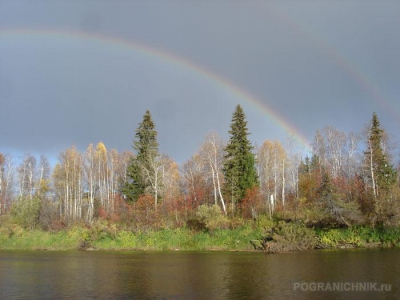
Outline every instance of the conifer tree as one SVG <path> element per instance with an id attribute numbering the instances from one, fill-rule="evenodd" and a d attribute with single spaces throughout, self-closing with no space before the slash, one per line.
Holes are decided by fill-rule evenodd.
<path id="1" fill-rule="evenodd" d="M 355 202 L 346 202 L 343 194 L 338 187 L 333 184 L 327 171 L 323 171 L 321 183 L 317 191 L 317 204 L 322 210 L 322 212 L 331 218 L 333 222 L 343 226 L 351 226 L 351 224 L 357 224 L 362 218 L 358 206 Z M 325 220 L 326 222 L 330 220 Z"/>
<path id="2" fill-rule="evenodd" d="M 372 188 L 373 196 L 371 208 L 373 222 L 382 222 L 384 218 L 384 214 L 389 213 L 390 207 L 387 206 L 390 204 L 389 198 L 390 191 L 397 179 L 397 175 L 393 165 L 390 164 L 386 155 L 383 149 L 383 141 L 384 131 L 380 127 L 380 123 L 376 113 L 374 111 L 368 136 L 367 139 L 367 149 L 364 153 L 365 168 L 368 182 Z"/>
<path id="3" fill-rule="evenodd" d="M 365 158 L 365 163 L 367 171 L 368 177 L 372 186 L 373 192 L 375 198 L 379 196 L 380 192 L 387 191 L 391 188 L 393 184 L 396 180 L 396 173 L 393 166 L 389 162 L 383 150 L 383 139 L 384 131 L 380 127 L 380 123 L 376 113 L 373 113 L 373 116 L 369 133 L 367 140 L 367 151 L 364 152 Z"/>
<path id="4" fill-rule="evenodd" d="M 247 123 L 244 112 L 241 106 L 238 104 L 232 118 L 231 129 L 229 132 L 231 136 L 225 149 L 226 153 L 224 167 L 223 169 L 225 178 L 225 192 L 231 200 L 232 209 L 234 209 L 234 205 L 242 200 L 245 196 L 247 190 L 252 188 L 258 184 L 258 180 L 256 171 L 254 154 L 252 152 L 253 147 L 248 139 L 248 134 Z"/>
<path id="5" fill-rule="evenodd" d="M 143 120 L 136 131 L 135 138 L 133 145 L 133 149 L 135 150 L 135 155 L 131 160 L 127 168 L 127 176 L 129 179 L 123 188 L 123 192 L 129 201 L 136 201 L 141 195 L 145 194 L 147 189 L 151 184 L 147 178 L 152 175 L 154 162 L 159 157 L 157 137 L 157 132 L 155 129 L 155 125 L 151 117 L 150 111 L 146 111 L 145 115 L 143 116 Z"/>

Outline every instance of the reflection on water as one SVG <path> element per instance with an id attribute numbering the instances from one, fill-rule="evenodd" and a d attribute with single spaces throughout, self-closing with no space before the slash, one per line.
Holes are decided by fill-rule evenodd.
<path id="1" fill-rule="evenodd" d="M 399 299 L 400 273 L 398 266 L 400 262 L 400 250 L 348 250 L 344 251 L 319 251 L 300 253 L 267 255 L 262 253 L 224 252 L 86 252 L 18 252 L 0 251 L 0 299 L 295 299 Z M 318 292 L 294 290 L 294 284 L 299 283 L 323 282 L 349 282 L 354 283 L 373 282 L 390 284 L 393 289 L 389 292 Z"/>

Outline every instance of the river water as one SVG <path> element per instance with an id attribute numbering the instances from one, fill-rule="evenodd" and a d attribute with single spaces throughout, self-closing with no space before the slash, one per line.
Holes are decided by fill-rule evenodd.
<path id="1" fill-rule="evenodd" d="M 315 251 L 298 253 L 274 254 L 235 252 L 94 252 L 0 251 L 0 299 L 325 299 L 400 299 L 400 249 L 375 250 L 364 250 Z"/>

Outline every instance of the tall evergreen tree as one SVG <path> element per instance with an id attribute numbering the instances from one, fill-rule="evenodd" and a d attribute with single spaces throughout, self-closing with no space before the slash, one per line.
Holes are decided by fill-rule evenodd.
<path id="1" fill-rule="evenodd" d="M 396 180 L 397 175 L 393 166 L 389 163 L 388 159 L 383 150 L 383 139 L 384 131 L 380 127 L 380 123 L 376 113 L 374 111 L 369 134 L 367 141 L 367 151 L 364 152 L 365 158 L 365 164 L 367 172 L 373 191 L 375 199 L 381 192 L 388 191 Z"/>
<path id="2" fill-rule="evenodd" d="M 127 176 L 129 179 L 123 188 L 123 192 L 129 201 L 135 201 L 142 195 L 146 193 L 146 189 L 151 185 L 149 182 L 148 177 L 152 175 L 154 161 L 159 157 L 157 137 L 157 132 L 155 129 L 155 125 L 151 117 L 150 111 L 147 111 L 143 117 L 143 121 L 140 123 L 135 135 L 135 139 L 133 143 L 133 148 L 135 151 L 135 155 L 131 160 L 127 168 Z"/>
<path id="3" fill-rule="evenodd" d="M 229 132 L 231 136 L 225 149 L 226 153 L 224 166 L 223 169 L 225 177 L 225 192 L 231 200 L 232 208 L 233 210 L 235 204 L 241 201 L 245 196 L 247 190 L 252 188 L 258 184 L 258 180 L 255 165 L 255 158 L 252 152 L 253 147 L 248 139 L 248 134 L 247 123 L 244 112 L 241 106 L 238 104 L 232 118 L 231 129 Z"/>
<path id="4" fill-rule="evenodd" d="M 380 127 L 380 123 L 376 113 L 374 111 L 368 136 L 367 139 L 367 149 L 364 153 L 365 168 L 368 182 L 372 188 L 373 196 L 371 208 L 372 215 L 374 222 L 381 222 L 385 219 L 384 214 L 389 213 L 390 207 L 388 207 L 390 196 L 389 198 L 390 191 L 397 179 L 397 175 L 393 165 L 390 164 L 386 155 L 383 149 L 383 141 L 384 131 Z"/>

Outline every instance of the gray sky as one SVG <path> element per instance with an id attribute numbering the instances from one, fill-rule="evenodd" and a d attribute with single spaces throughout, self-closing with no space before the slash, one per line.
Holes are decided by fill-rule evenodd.
<path id="1" fill-rule="evenodd" d="M 317 129 L 330 125 L 344 131 L 359 131 L 371 120 L 373 110 L 377 112 L 383 126 L 397 141 L 400 122 L 400 34 L 400 1 L 94 1 L 36 1 L 0 0 L 0 152 L 45 154 L 53 157 L 74 143 L 83 152 L 90 143 L 103 141 L 108 149 L 116 148 L 120 151 L 131 149 L 134 132 L 147 109 L 151 110 L 159 135 L 160 150 L 180 162 L 189 158 L 201 144 L 206 134 L 215 130 L 227 139 L 232 113 L 238 103 L 244 107 L 253 143 L 261 144 L 265 139 L 285 139 L 285 128 L 251 100 L 267 106 L 311 142 Z"/>

